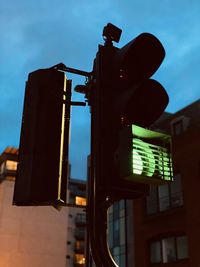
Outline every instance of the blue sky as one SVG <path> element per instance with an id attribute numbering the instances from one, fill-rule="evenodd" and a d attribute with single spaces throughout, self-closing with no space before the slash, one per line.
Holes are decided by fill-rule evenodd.
<path id="1" fill-rule="evenodd" d="M 161 82 L 168 92 L 171 101 L 166 111 L 174 112 L 200 98 L 200 15 L 200 0 L 142 0 L 138 1 L 130 0 L 31 0 L 18 0 L 14 1 L 8 0 L 0 0 L 0 82 L 0 153 L 7 146 L 19 146 L 19 140 L 25 83 L 28 73 L 37 69 L 49 67 L 61 62 L 71 67 L 87 71 L 91 71 L 94 58 L 98 48 L 98 44 L 103 44 L 102 33 L 103 28 L 109 21 L 123 30 L 120 43 L 116 46 L 121 47 L 141 33 L 149 32 L 157 36 L 165 47 L 166 53 L 166 58 L 154 77 Z M 88 107 L 72 107 L 71 130 L 70 158 L 72 165 L 72 177 L 85 179 L 86 171 L 86 157 L 89 153 L 90 123 L 90 116 Z M 76 75 L 67 74 L 68 78 L 72 79 L 74 86 L 79 83 L 84 83 L 84 78 Z M 74 93 L 73 100 L 84 100 L 82 95 Z"/>

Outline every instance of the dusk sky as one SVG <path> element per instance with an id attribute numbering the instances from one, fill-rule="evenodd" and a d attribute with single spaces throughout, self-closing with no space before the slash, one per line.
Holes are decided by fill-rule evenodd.
<path id="1" fill-rule="evenodd" d="M 160 39 L 166 51 L 166 56 L 164 62 L 154 76 L 166 89 L 170 98 L 170 102 L 166 110 L 170 112 L 175 112 L 180 109 L 200 98 L 200 0 L 141 0 L 137 1 L 131 0 L 28 0 L 0 0 L 0 34 L 1 38 L 0 47 L 0 153 L 8 146 L 19 147 L 19 141 L 25 84 L 29 72 L 42 68 L 50 67 L 62 61 L 66 66 L 91 72 L 94 58 L 98 48 L 98 44 L 103 44 L 102 29 L 109 21 L 122 29 L 121 41 L 115 46 L 121 47 L 141 33 L 150 32 Z M 84 179 L 86 175 L 86 158 L 90 150 L 90 115 L 88 107 L 72 107 L 71 128 L 70 159 L 72 166 L 72 177 Z M 67 73 L 67 77 L 73 80 L 73 86 L 85 82 L 84 77 Z M 73 100 L 84 100 L 83 96 L 73 92 Z"/>

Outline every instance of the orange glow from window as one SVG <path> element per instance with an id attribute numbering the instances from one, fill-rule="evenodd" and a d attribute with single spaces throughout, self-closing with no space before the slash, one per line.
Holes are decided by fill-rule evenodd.
<path id="1" fill-rule="evenodd" d="M 86 198 L 84 197 L 76 196 L 75 199 L 75 204 L 78 205 L 86 206 Z"/>
<path id="2" fill-rule="evenodd" d="M 8 160 L 6 162 L 6 169 L 9 170 L 16 171 L 17 169 L 17 162 L 16 161 Z"/>
<path id="3" fill-rule="evenodd" d="M 75 260 L 76 264 L 85 264 L 85 258 L 83 254 L 75 254 Z"/>

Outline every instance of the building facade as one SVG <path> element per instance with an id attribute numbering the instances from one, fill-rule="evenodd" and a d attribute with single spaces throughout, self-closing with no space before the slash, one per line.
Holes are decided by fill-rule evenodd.
<path id="1" fill-rule="evenodd" d="M 109 249 L 112 256 L 116 264 L 120 267 L 131 267 L 134 261 L 134 243 L 133 232 L 134 234 L 133 227 L 133 200 L 121 200 L 112 204 L 109 208 L 107 214 L 107 240 Z M 91 159 L 89 154 L 87 162 L 87 176 L 89 181 L 89 177 L 91 168 Z M 91 267 L 95 266 L 93 261 L 91 255 L 90 255 L 87 267 Z"/>
<path id="2" fill-rule="evenodd" d="M 111 252 L 119 267 L 147 267 L 151 266 L 190 267 L 200 267 L 199 243 L 200 239 L 200 207 L 198 198 L 200 187 L 200 100 L 173 114 L 165 113 L 151 128 L 155 130 L 172 134 L 172 149 L 174 178 L 174 182 L 159 186 L 151 186 L 149 195 L 145 198 L 128 201 L 121 200 L 108 209 L 108 240 Z M 87 246 L 86 237 L 86 182 L 74 179 L 68 179 L 68 207 L 63 207 L 60 213 L 52 207 L 20 207 L 12 206 L 12 201 L 17 163 L 18 150 L 8 146 L 0 157 L 0 267 L 18 266 L 23 267 L 41 266 L 60 267 L 86 267 L 86 250 Z"/>
<path id="3" fill-rule="evenodd" d="M 110 250 L 114 260 L 118 266 L 123 267 L 127 267 L 132 266 L 134 253 L 134 249 L 133 228 L 133 202 L 128 200 L 123 200 L 114 203 L 108 210 L 108 242 Z"/>
<path id="4" fill-rule="evenodd" d="M 0 156 L 0 245 L 0 267 L 9 267 L 13 266 L 18 267 L 41 267 L 45 266 L 52 267 L 85 267 L 85 250 L 86 218 L 84 205 L 86 205 L 86 185 L 85 181 L 73 179 L 68 179 L 68 207 L 64 207 L 59 211 L 50 206 L 37 206 L 21 207 L 12 205 L 15 178 L 17 167 L 18 149 L 11 147 L 7 147 Z"/>
<path id="5" fill-rule="evenodd" d="M 86 203 L 86 182 L 81 180 L 75 179 L 69 179 L 68 184 L 68 201 L 69 205 L 68 210 L 68 215 L 67 222 L 68 220 L 67 237 L 67 249 L 66 260 L 67 258 L 66 267 L 84 267 L 86 262 L 86 248 L 87 244 L 86 239 L 86 207 L 85 209 Z"/>
<path id="6" fill-rule="evenodd" d="M 27 207 L 21 207 L 13 206 L 12 203 L 15 177 L 17 165 L 17 158 L 18 150 L 8 146 L 0 156 L 0 241 L 0 267 L 32 267 L 34 266 L 41 267 L 45 266 L 52 267 L 58 266 L 62 267 L 66 267 L 66 250 L 67 228 L 67 207 L 64 207 L 60 212 L 52 207 L 37 207 L 33 206 Z"/>
<path id="7" fill-rule="evenodd" d="M 172 183 L 160 186 L 152 186 L 148 197 L 134 201 L 134 223 L 135 255 L 135 259 L 132 266 L 137 267 L 157 266 L 184 267 L 200 267 L 200 256 L 199 252 L 200 232 L 200 203 L 199 199 L 200 181 L 200 99 L 185 108 L 173 114 L 166 113 L 152 128 L 155 130 L 172 134 L 172 149 L 174 176 L 174 180 Z"/>

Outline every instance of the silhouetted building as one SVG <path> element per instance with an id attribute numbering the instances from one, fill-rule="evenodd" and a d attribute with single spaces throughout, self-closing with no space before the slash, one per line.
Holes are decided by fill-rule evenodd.
<path id="1" fill-rule="evenodd" d="M 190 105 L 173 114 L 166 113 L 151 127 L 155 130 L 170 133 L 172 134 L 172 151 L 174 170 L 174 180 L 172 183 L 156 187 L 152 186 L 148 197 L 134 201 L 134 229 L 135 249 L 135 259 L 132 266 L 136 267 L 159 266 L 166 264 L 171 267 L 176 266 L 184 267 L 188 266 L 195 267 L 200 266 L 199 242 L 200 240 L 200 206 L 199 201 L 200 179 L 200 100 L 199 100 Z"/>

